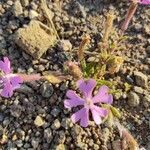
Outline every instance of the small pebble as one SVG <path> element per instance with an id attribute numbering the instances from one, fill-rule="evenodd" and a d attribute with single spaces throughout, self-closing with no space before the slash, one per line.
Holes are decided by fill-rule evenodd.
<path id="1" fill-rule="evenodd" d="M 51 84 L 45 83 L 46 84 L 42 84 L 40 88 L 41 93 L 43 97 L 48 98 L 50 98 L 52 95 L 54 91 L 53 86 Z"/>
<path id="2" fill-rule="evenodd" d="M 146 95 L 143 99 L 143 105 L 146 107 L 144 108 L 149 108 L 150 106 L 150 95 Z"/>
<path id="3" fill-rule="evenodd" d="M 148 77 L 144 74 L 141 72 L 135 71 L 134 73 L 136 84 L 141 87 L 147 87 Z"/>
<path id="4" fill-rule="evenodd" d="M 39 144 L 39 143 L 38 139 L 32 139 L 31 143 L 34 149 L 38 148 Z"/>
<path id="5" fill-rule="evenodd" d="M 134 91 L 139 94 L 143 94 L 144 90 L 140 87 L 136 86 L 134 86 Z"/>
<path id="6" fill-rule="evenodd" d="M 54 119 L 54 122 L 51 127 L 52 129 L 56 130 L 60 128 L 61 126 L 60 122 L 57 118 L 55 121 Z"/>
<path id="7" fill-rule="evenodd" d="M 54 108 L 51 112 L 51 114 L 55 117 L 57 117 L 59 115 L 60 111 L 60 109 L 58 108 Z"/>
<path id="8" fill-rule="evenodd" d="M 35 11 L 34 10 L 30 10 L 29 14 L 29 18 L 32 19 L 33 19 L 38 17 L 38 13 Z"/>
<path id="9" fill-rule="evenodd" d="M 128 95 L 128 104 L 132 107 L 137 107 L 139 105 L 140 101 L 140 99 L 138 95 L 134 92 L 130 92 Z"/>
<path id="10" fill-rule="evenodd" d="M 23 7 L 24 6 L 25 7 L 29 5 L 29 0 L 20 0 Z"/>
<path id="11" fill-rule="evenodd" d="M 46 128 L 44 131 L 44 138 L 46 139 L 47 143 L 50 143 L 53 138 L 52 131 L 50 128 Z"/>
<path id="12" fill-rule="evenodd" d="M 11 115 L 17 118 L 19 118 L 22 112 L 22 109 L 21 105 L 12 105 L 10 108 Z"/>
<path id="13" fill-rule="evenodd" d="M 45 122 L 41 116 L 37 116 L 35 120 L 34 119 L 34 124 L 38 127 L 43 126 Z"/>
<path id="14" fill-rule="evenodd" d="M 69 40 L 61 40 L 60 43 L 60 48 L 65 51 L 69 51 L 72 50 L 72 45 Z"/>

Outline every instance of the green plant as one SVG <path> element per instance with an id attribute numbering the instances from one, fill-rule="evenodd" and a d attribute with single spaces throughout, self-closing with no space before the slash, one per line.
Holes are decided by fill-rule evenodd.
<path id="1" fill-rule="evenodd" d="M 111 11 L 108 15 L 107 13 L 107 17 L 104 30 L 104 34 L 102 40 L 98 45 L 98 47 L 99 45 L 97 54 L 98 56 L 98 62 L 93 62 L 95 61 L 88 63 L 86 60 L 83 54 L 84 50 L 83 49 L 85 46 L 85 45 L 89 43 L 89 39 L 90 39 L 88 36 L 85 37 L 81 43 L 82 47 L 80 46 L 78 54 L 81 54 L 79 55 L 78 55 L 78 59 L 81 65 L 81 67 L 83 71 L 83 76 L 87 78 L 90 77 L 92 77 L 97 80 L 99 79 L 103 79 L 106 74 L 114 74 L 114 73 L 119 71 L 120 68 L 124 61 L 123 57 L 117 55 L 117 52 L 124 49 L 123 43 L 127 38 L 127 37 L 119 35 L 113 26 L 113 22 L 115 18 L 114 14 Z M 87 37 L 88 37 L 88 41 L 87 38 Z"/>

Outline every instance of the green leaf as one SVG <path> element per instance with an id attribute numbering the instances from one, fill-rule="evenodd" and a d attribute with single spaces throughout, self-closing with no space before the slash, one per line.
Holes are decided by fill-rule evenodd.
<path id="1" fill-rule="evenodd" d="M 127 83 L 124 83 L 125 88 L 125 92 L 127 92 L 133 87 L 131 85 L 126 82 Z"/>
<path id="2" fill-rule="evenodd" d="M 95 70 L 96 72 L 95 66 L 96 66 L 94 62 L 92 63 L 93 62 L 90 63 L 86 63 L 88 64 L 84 65 L 83 71 L 84 77 L 89 78 L 87 77 L 91 77 L 96 73 Z"/>
<path id="3" fill-rule="evenodd" d="M 109 88 L 113 88 L 114 86 L 114 82 L 113 81 L 109 81 L 100 79 L 97 80 L 97 85 L 100 86 L 105 85 L 109 87 Z"/>
<path id="4" fill-rule="evenodd" d="M 110 111 L 106 121 L 106 124 L 110 127 L 112 127 L 114 123 L 114 118 L 112 112 Z"/>
<path id="5" fill-rule="evenodd" d="M 114 116 L 118 118 L 121 118 L 121 115 L 118 109 L 112 106 L 110 106 L 111 111 Z"/>

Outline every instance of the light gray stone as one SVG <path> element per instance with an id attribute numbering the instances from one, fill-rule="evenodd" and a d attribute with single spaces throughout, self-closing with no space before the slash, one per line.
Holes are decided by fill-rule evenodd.
<path id="1" fill-rule="evenodd" d="M 29 5 L 29 0 L 21 0 L 22 7 L 23 5 L 25 7 Z"/>
<path id="2" fill-rule="evenodd" d="M 144 74 L 141 72 L 135 71 L 134 73 L 136 84 L 141 87 L 147 87 L 148 77 Z"/>
<path id="3" fill-rule="evenodd" d="M 61 126 L 60 121 L 57 119 L 56 118 L 54 122 L 51 127 L 51 128 L 55 130 L 59 129 Z"/>
<path id="4" fill-rule="evenodd" d="M 134 92 L 130 92 L 128 95 L 128 103 L 131 107 L 135 107 L 139 105 L 140 101 L 140 99 L 138 95 Z"/>
<path id="5" fill-rule="evenodd" d="M 69 40 L 61 40 L 60 43 L 60 48 L 65 51 L 70 51 L 72 49 L 72 45 Z"/>
<path id="6" fill-rule="evenodd" d="M 12 105 L 10 108 L 11 115 L 17 118 L 19 118 L 22 112 L 22 109 L 21 105 Z"/>
<path id="7" fill-rule="evenodd" d="M 38 148 L 39 144 L 39 140 L 37 139 L 32 139 L 31 144 L 32 145 L 34 149 Z"/>
<path id="8" fill-rule="evenodd" d="M 134 91 L 139 94 L 143 94 L 144 90 L 140 87 L 136 86 L 134 86 Z"/>
<path id="9" fill-rule="evenodd" d="M 50 128 L 46 128 L 44 131 L 44 138 L 46 139 L 47 143 L 50 143 L 53 138 L 52 131 Z"/>
<path id="10" fill-rule="evenodd" d="M 150 106 L 150 95 L 146 95 L 143 99 L 143 105 L 147 108 L 149 108 Z"/>
<path id="11" fill-rule="evenodd" d="M 52 108 L 51 114 L 55 117 L 57 117 L 59 115 L 60 111 L 60 109 L 58 108 L 54 108 L 53 110 Z"/>
<path id="12" fill-rule="evenodd" d="M 32 19 L 33 19 L 37 17 L 38 17 L 39 14 L 34 10 L 30 10 L 29 14 L 29 18 Z"/>
<path id="13" fill-rule="evenodd" d="M 48 98 L 50 98 L 52 95 L 54 91 L 53 86 L 51 84 L 47 83 L 43 84 L 42 84 L 40 88 L 41 93 L 43 97 Z"/>
<path id="14" fill-rule="evenodd" d="M 17 17 L 21 15 L 22 13 L 23 15 L 23 9 L 21 4 L 19 0 L 18 0 L 14 3 L 13 8 L 13 14 Z"/>

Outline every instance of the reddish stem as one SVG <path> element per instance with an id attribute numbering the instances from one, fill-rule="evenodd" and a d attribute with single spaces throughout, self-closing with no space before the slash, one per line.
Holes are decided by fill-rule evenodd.
<path id="1" fill-rule="evenodd" d="M 24 82 L 29 82 L 37 80 L 39 80 L 43 77 L 39 74 L 33 74 L 29 75 L 25 74 L 16 74 L 21 77 Z"/>
<path id="2" fill-rule="evenodd" d="M 131 4 L 127 12 L 127 14 L 125 18 L 125 20 L 122 25 L 121 28 L 121 29 L 124 34 L 125 31 L 128 27 L 130 22 L 134 15 L 138 5 L 136 4 L 138 3 L 131 3 Z"/>

